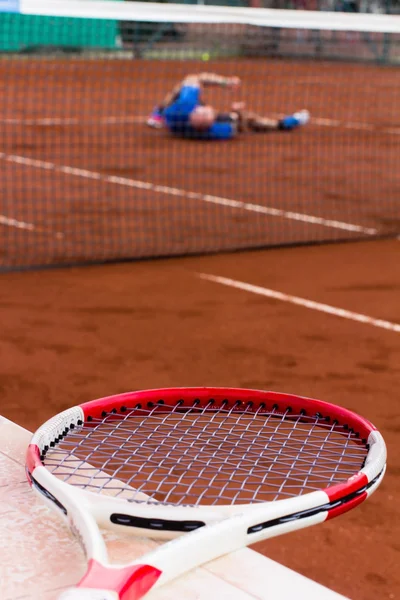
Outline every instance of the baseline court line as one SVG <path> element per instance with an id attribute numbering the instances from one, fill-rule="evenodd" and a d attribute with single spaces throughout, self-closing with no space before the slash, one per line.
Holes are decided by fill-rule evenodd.
<path id="1" fill-rule="evenodd" d="M 395 332 L 400 334 L 400 324 L 393 323 L 385 320 L 372 318 L 366 315 L 343 309 L 334 307 L 326 304 L 313 301 L 274 290 L 223 277 L 202 273 L 197 274 L 202 279 L 217 283 L 252 293 L 297 305 L 328 314 L 381 328 Z"/>
<path id="2" fill-rule="evenodd" d="M 392 135 L 400 135 L 400 127 L 387 127 L 376 124 L 357 122 L 340 121 L 339 119 L 334 119 L 315 117 L 311 114 L 310 124 L 317 125 L 325 127 L 340 128 L 361 131 L 370 131 L 378 133 L 384 133 Z M 283 118 L 285 114 L 273 114 L 273 118 Z"/>
<path id="3" fill-rule="evenodd" d="M 23 221 L 19 221 L 13 218 L 8 217 L 5 215 L 0 214 L 0 225 L 3 225 L 11 227 L 33 231 L 35 230 L 35 225 L 31 223 L 28 223 Z"/>
<path id="4" fill-rule="evenodd" d="M 49 228 L 43 227 L 38 226 L 32 223 L 16 220 L 18 219 L 11 218 L 4 215 L 0 214 L 0 225 L 30 231 L 35 233 L 39 233 L 50 234 L 57 239 L 64 239 L 64 234 L 58 231 L 54 231 Z"/>
<path id="5" fill-rule="evenodd" d="M 1 118 L 0 122 L 7 125 L 46 126 L 63 125 L 75 125 L 98 124 L 102 125 L 115 124 L 144 123 L 146 121 L 146 117 L 131 116 L 111 116 L 107 117 L 103 117 L 96 119 L 91 118 L 65 117 L 67 118 L 57 117 L 31 118 L 25 118 L 21 119 L 15 118 Z"/>
<path id="6" fill-rule="evenodd" d="M 128 116 L 108 116 L 95 119 L 88 117 L 87 119 L 80 117 L 54 117 L 32 118 L 0 118 L 0 122 L 6 125 L 43 126 L 53 126 L 57 125 L 61 126 L 74 125 L 106 125 L 125 124 L 146 123 L 146 116 Z M 400 135 L 400 127 L 394 127 L 380 126 L 377 124 L 357 122 L 350 122 L 327 118 L 318 117 L 311 115 L 311 124 L 325 127 L 340 128 L 362 131 L 369 131 L 394 135 Z M 282 118 L 286 115 L 278 113 L 272 113 L 271 118 Z"/>
<path id="7" fill-rule="evenodd" d="M 138 189 L 151 191 L 156 193 L 174 196 L 218 205 L 267 215 L 321 226 L 374 236 L 378 233 L 378 229 L 365 227 L 358 225 L 296 212 L 283 210 L 265 206 L 197 192 L 193 192 L 178 188 L 112 175 L 107 175 L 85 169 L 62 165 L 51 162 L 15 155 L 9 155 L 0 151 L 0 158 L 8 162 L 44 169 L 75 176 Z"/>

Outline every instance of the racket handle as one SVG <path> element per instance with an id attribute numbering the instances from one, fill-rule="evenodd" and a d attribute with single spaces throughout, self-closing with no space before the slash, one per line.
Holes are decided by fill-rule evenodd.
<path id="1" fill-rule="evenodd" d="M 76 588 L 70 588 L 62 593 L 58 598 L 58 600 L 119 600 L 119 595 L 115 592 L 109 590 Z"/>

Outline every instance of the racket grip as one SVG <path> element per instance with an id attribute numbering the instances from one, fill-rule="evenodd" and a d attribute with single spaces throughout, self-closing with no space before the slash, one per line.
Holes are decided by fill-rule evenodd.
<path id="1" fill-rule="evenodd" d="M 118 593 L 108 590 L 81 588 L 70 588 L 62 593 L 58 598 L 58 600 L 119 600 L 119 596 Z"/>

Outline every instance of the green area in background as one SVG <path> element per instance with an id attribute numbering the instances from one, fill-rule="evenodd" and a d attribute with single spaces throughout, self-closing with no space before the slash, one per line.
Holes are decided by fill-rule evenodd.
<path id="1" fill-rule="evenodd" d="M 30 48 L 46 46 L 63 47 L 83 47 L 92 48 L 99 47 L 108 49 L 117 48 L 118 22 L 113 20 L 89 19 L 58 17 L 50 17 L 23 15 L 12 13 L 0 13 L 0 52 L 20 52 Z"/>
<path id="2" fill-rule="evenodd" d="M 33 48 L 42 47 L 98 48 L 113 49 L 117 47 L 119 36 L 119 22 L 114 20 L 92 19 L 23 15 L 12 13 L 0 13 L 0 52 L 19 52 Z M 247 5 L 245 0 L 204 0 L 204 4 L 239 6 Z M 198 0 L 175 0 L 176 2 L 186 4 L 196 4 Z"/>

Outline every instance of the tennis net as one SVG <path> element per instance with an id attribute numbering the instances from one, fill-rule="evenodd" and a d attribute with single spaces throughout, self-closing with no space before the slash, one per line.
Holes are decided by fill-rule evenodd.
<path id="1" fill-rule="evenodd" d="M 400 93 L 400 16 L 372 15 L 85 0 L 20 0 L 18 6 L 9 1 L 6 12 L 0 13 L 0 64 L 2 99 L 0 114 L 0 163 L 2 187 L 0 198 L 0 270 L 43 266 L 167 256 L 396 235 L 400 234 L 400 169 L 398 108 Z M 244 133 L 226 142 L 196 141 L 172 136 L 165 128 L 151 129 L 145 124 L 149 113 L 185 75 L 204 71 L 241 78 L 240 89 L 206 88 L 206 100 L 225 113 L 236 99 L 245 101 L 249 109 L 276 120 L 304 107 L 311 112 L 311 123 L 293 132 Z"/>

